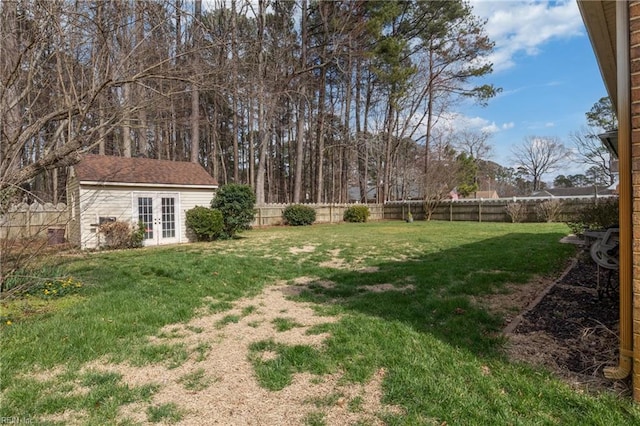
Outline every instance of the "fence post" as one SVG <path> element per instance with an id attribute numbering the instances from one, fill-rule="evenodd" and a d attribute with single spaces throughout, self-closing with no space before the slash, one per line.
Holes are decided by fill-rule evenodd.
<path id="1" fill-rule="evenodd" d="M 479 201 L 478 207 L 478 211 L 479 215 L 478 220 L 480 222 L 482 222 L 482 197 Z"/>

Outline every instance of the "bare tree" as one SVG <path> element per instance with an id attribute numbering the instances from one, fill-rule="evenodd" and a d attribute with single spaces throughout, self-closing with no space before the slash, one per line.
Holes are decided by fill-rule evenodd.
<path id="1" fill-rule="evenodd" d="M 423 205 L 426 216 L 426 220 L 430 220 L 433 213 L 439 204 L 444 200 L 449 198 L 450 194 L 455 188 L 458 181 L 458 165 L 455 159 L 456 153 L 452 146 L 451 135 L 445 131 L 435 128 L 432 134 L 432 141 L 429 154 L 425 153 L 425 161 L 429 161 L 429 166 L 423 168 L 428 171 L 424 176 L 422 192 L 424 195 Z"/>
<path id="2" fill-rule="evenodd" d="M 562 167 L 569 158 L 570 153 L 567 149 L 557 137 L 549 137 L 527 136 L 521 144 L 513 147 L 512 152 L 512 161 L 526 173 L 532 180 L 533 191 L 537 191 L 541 189 L 542 179 L 543 175 L 556 171 L 560 167 Z"/>
<path id="3" fill-rule="evenodd" d="M 569 135 L 577 152 L 577 159 L 583 164 L 600 176 L 604 176 L 609 185 L 615 183 L 616 176 L 612 169 L 612 160 L 611 155 L 607 149 L 602 143 L 596 131 L 593 127 L 582 127 L 579 131 L 573 132 Z"/>
<path id="4" fill-rule="evenodd" d="M 486 160 L 492 152 L 492 147 L 488 142 L 491 134 L 485 131 L 481 131 L 468 129 L 458 131 L 455 137 L 455 146 L 458 151 L 466 153 L 469 156 L 476 160 Z"/>

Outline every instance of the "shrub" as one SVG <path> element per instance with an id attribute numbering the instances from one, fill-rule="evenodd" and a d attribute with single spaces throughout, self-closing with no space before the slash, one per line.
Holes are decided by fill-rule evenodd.
<path id="1" fill-rule="evenodd" d="M 558 200 L 546 200 L 536 205 L 536 213 L 539 219 L 540 220 L 546 222 L 555 222 L 558 218 L 561 212 L 561 202 Z"/>
<path id="2" fill-rule="evenodd" d="M 224 224 L 222 213 L 218 210 L 201 206 L 197 206 L 185 212 L 186 214 L 186 225 L 189 230 L 192 231 L 198 241 L 211 241 L 221 237 L 223 232 Z"/>
<path id="3" fill-rule="evenodd" d="M 506 205 L 505 209 L 513 224 L 514 223 L 519 223 L 523 221 L 525 216 L 526 212 L 525 206 L 521 203 L 513 202 Z"/>
<path id="4" fill-rule="evenodd" d="M 619 223 L 619 207 L 618 198 L 610 198 L 612 199 L 601 200 L 580 210 L 577 215 L 575 221 L 570 221 L 566 223 L 574 234 L 580 235 L 586 230 L 601 229 L 611 227 Z"/>
<path id="5" fill-rule="evenodd" d="M 349 222 L 366 222 L 370 214 L 370 210 L 369 210 L 368 206 L 362 205 L 355 205 L 346 209 L 344 213 L 344 221 Z"/>
<path id="6" fill-rule="evenodd" d="M 283 213 L 283 217 L 285 224 L 293 226 L 300 226 L 311 225 L 316 219 L 316 213 L 315 209 L 309 206 L 298 204 L 292 205 L 286 207 Z"/>
<path id="7" fill-rule="evenodd" d="M 222 237 L 232 238 L 237 233 L 243 230 L 249 229 L 255 217 L 255 212 L 254 208 L 256 200 L 255 196 L 250 186 L 239 184 L 228 184 L 221 187 L 218 191 L 211 204 L 211 208 L 218 209 L 222 214 L 224 226 Z"/>
<path id="8" fill-rule="evenodd" d="M 139 221 L 138 224 L 137 229 L 133 230 L 131 236 L 131 247 L 135 248 L 142 247 L 146 230 L 143 222 Z"/>
<path id="9" fill-rule="evenodd" d="M 138 223 L 137 228 L 133 229 L 129 223 L 121 221 L 114 221 L 105 223 L 99 226 L 98 230 L 105 236 L 105 240 L 104 247 L 114 249 L 119 249 L 141 247 L 144 237 L 144 226 L 142 223 Z"/>

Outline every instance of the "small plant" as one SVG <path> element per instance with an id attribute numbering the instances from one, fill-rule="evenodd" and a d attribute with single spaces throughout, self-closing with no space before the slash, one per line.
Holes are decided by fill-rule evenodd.
<path id="1" fill-rule="evenodd" d="M 355 205 L 346 209 L 343 217 L 345 222 L 358 222 L 362 223 L 367 222 L 369 217 L 370 213 L 368 206 L 364 205 Z"/>
<path id="2" fill-rule="evenodd" d="M 316 213 L 315 209 L 309 206 L 299 204 L 295 204 L 286 207 L 283 213 L 283 217 L 285 224 L 293 226 L 304 226 L 313 224 L 316 219 Z"/>
<path id="3" fill-rule="evenodd" d="M 411 223 L 412 223 L 414 219 L 413 220 L 413 216 L 411 212 L 408 212 L 407 216 L 406 217 L 406 222 Z"/>
<path id="4" fill-rule="evenodd" d="M 256 198 L 250 186 L 239 184 L 228 184 L 221 187 L 218 191 L 211 204 L 211 208 L 218 209 L 222 214 L 224 226 L 223 229 L 223 236 L 227 238 L 233 238 L 238 232 L 249 229 L 254 219 L 256 213 L 254 209 Z"/>
<path id="5" fill-rule="evenodd" d="M 218 210 L 201 206 L 197 206 L 185 212 L 186 214 L 186 226 L 195 236 L 198 241 L 211 241 L 217 239 L 223 234 L 224 222 L 222 213 Z"/>
<path id="6" fill-rule="evenodd" d="M 211 383 L 211 379 L 207 377 L 204 369 L 200 368 L 190 373 L 188 373 L 181 377 L 178 381 L 180 383 L 184 386 L 185 389 L 192 391 L 200 391 L 207 388 Z"/>
<path id="7" fill-rule="evenodd" d="M 514 223 L 519 223 L 523 221 L 525 216 L 526 210 L 523 204 L 517 202 L 513 202 L 506 205 L 505 209 L 513 224 Z"/>
<path id="8" fill-rule="evenodd" d="M 302 325 L 294 320 L 287 318 L 278 317 L 272 320 L 274 326 L 278 332 L 282 332 L 290 330 L 297 327 L 301 327 Z"/>
<path id="9" fill-rule="evenodd" d="M 145 230 L 143 225 L 140 221 L 134 230 L 129 223 L 122 221 L 106 222 L 99 226 L 98 231 L 105 236 L 105 240 L 104 247 L 112 249 L 120 249 L 141 247 L 144 237 Z"/>
<path id="10" fill-rule="evenodd" d="M 161 422 L 166 423 L 176 423 L 182 419 L 183 415 L 182 411 L 178 407 L 175 403 L 161 404 L 163 405 L 152 406 L 148 407 L 147 411 L 148 421 L 153 423 L 157 423 Z"/>
<path id="11" fill-rule="evenodd" d="M 27 293 L 44 299 L 50 299 L 57 298 L 76 293 L 83 287 L 82 283 L 72 277 L 66 277 L 55 279 L 47 280 L 31 287 Z"/>
<path id="12" fill-rule="evenodd" d="M 536 207 L 536 213 L 539 219 L 544 222 L 556 222 L 561 212 L 562 206 L 560 200 L 546 200 L 540 203 Z"/>

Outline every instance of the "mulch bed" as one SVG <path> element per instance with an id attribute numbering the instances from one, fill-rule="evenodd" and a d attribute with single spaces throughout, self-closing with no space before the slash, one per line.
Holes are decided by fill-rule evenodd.
<path id="1" fill-rule="evenodd" d="M 547 359 L 554 359 L 552 369 L 560 372 L 574 384 L 585 384 L 589 387 L 611 389 L 618 393 L 629 393 L 629 380 L 617 381 L 605 379 L 602 373 L 605 367 L 616 365 L 618 360 L 619 334 L 619 296 L 618 289 L 619 281 L 618 272 L 598 268 L 586 252 L 576 262 L 572 268 L 551 287 L 538 304 L 523 315 L 512 333 L 521 337 L 543 335 L 548 343 L 536 350 L 542 351 L 549 350 Z M 603 292 L 610 277 L 611 287 Z M 598 291 L 598 273 L 600 277 L 600 291 Z"/>

